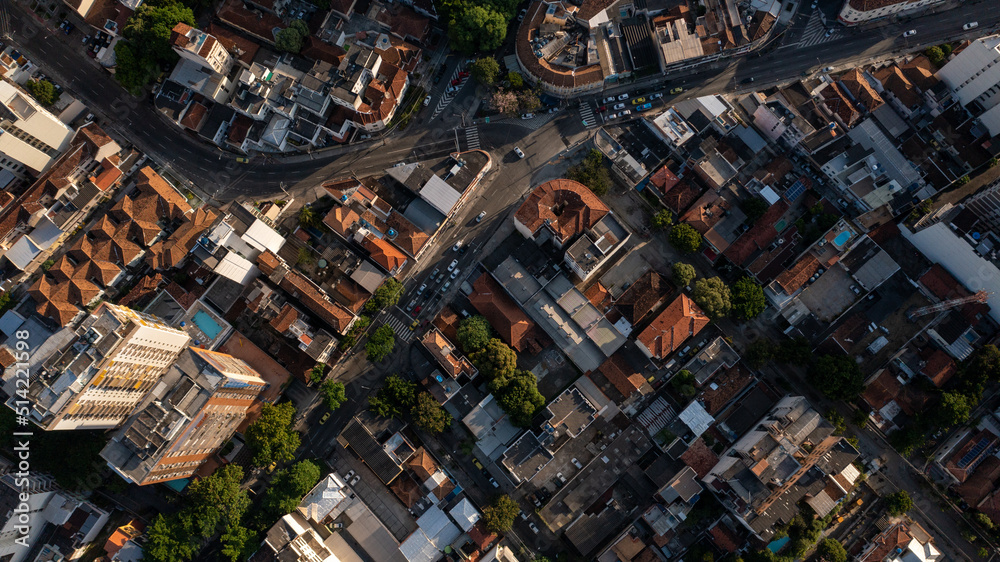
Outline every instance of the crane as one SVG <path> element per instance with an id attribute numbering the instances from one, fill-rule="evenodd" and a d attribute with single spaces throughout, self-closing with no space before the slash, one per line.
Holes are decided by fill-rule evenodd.
<path id="1" fill-rule="evenodd" d="M 973 294 L 968 296 L 956 298 L 944 301 L 928 306 L 915 309 L 908 313 L 908 318 L 911 322 L 916 318 L 921 316 L 946 310 L 972 302 L 985 303 L 991 293 L 981 290 Z"/>

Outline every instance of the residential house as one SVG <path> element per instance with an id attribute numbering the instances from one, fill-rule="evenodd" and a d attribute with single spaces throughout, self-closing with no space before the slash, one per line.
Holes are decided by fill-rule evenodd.
<path id="1" fill-rule="evenodd" d="M 908 519 L 892 524 L 873 538 L 855 558 L 859 562 L 937 562 L 945 558 L 935 544 L 932 536 L 920 524 Z"/>
<path id="2" fill-rule="evenodd" d="M 535 240 L 538 245 L 550 240 L 559 248 L 564 247 L 585 231 L 593 228 L 610 210 L 589 188 L 572 180 L 556 179 L 544 183 L 535 188 L 514 215 L 514 224 L 517 231 L 527 238 Z"/>
<path id="3" fill-rule="evenodd" d="M 289 267 L 285 261 L 269 249 L 257 256 L 257 265 L 262 273 L 268 276 L 272 283 L 276 285 L 298 300 L 307 310 L 334 329 L 335 333 L 342 334 L 346 333 L 357 318 L 354 312 L 337 302 L 333 301 L 327 293 L 312 281 L 297 271 Z"/>
<path id="4" fill-rule="evenodd" d="M 663 361 L 670 355 L 681 348 L 685 341 L 696 335 L 709 324 L 710 320 L 700 308 L 687 295 L 682 294 L 663 310 L 660 314 L 636 339 L 636 345 L 647 357 L 656 361 Z"/>
<path id="5" fill-rule="evenodd" d="M 230 75 L 236 60 L 229 52 L 223 43 L 207 33 L 179 22 L 172 30 L 170 41 L 173 51 L 179 55 L 181 59 L 172 72 L 169 79 L 214 102 L 225 103 L 232 94 L 234 86 L 230 79 Z M 196 130 L 201 127 L 191 127 Z"/>
<path id="6" fill-rule="evenodd" d="M 647 315 L 659 307 L 672 292 L 674 288 L 664 276 L 653 270 L 646 272 L 633 282 L 614 302 L 613 314 L 608 313 L 608 319 L 613 321 L 617 329 L 626 336 L 630 335 L 634 327 L 640 324 Z"/>

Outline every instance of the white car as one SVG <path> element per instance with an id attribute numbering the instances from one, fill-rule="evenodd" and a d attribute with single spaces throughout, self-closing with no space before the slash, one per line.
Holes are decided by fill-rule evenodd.
<path id="1" fill-rule="evenodd" d="M 916 30 L 911 30 L 904 32 L 902 35 L 902 37 L 907 38 L 905 37 L 910 37 L 916 34 Z"/>
<path id="2" fill-rule="evenodd" d="M 477 223 L 482 221 L 481 220 L 486 217 L 486 213 L 487 212 L 483 211 L 477 216 L 476 221 Z"/>
<path id="3" fill-rule="evenodd" d="M 361 477 L 360 475 L 356 475 L 351 481 L 350 484 L 352 487 L 354 486 L 360 481 Z"/>
<path id="4" fill-rule="evenodd" d="M 606 98 L 605 98 L 602 103 L 606 104 L 609 103 L 616 101 L 616 99 L 614 96 L 610 96 Z"/>
<path id="5" fill-rule="evenodd" d="M 659 99 L 662 98 L 663 94 L 661 93 L 655 93 L 649 96 L 650 101 L 651 100 Z"/>
<path id="6" fill-rule="evenodd" d="M 426 289 L 427 288 L 427 284 L 425 283 L 421 285 L 416 292 L 416 293 L 418 296 L 422 294 Z"/>
<path id="7" fill-rule="evenodd" d="M 826 67 L 825 67 L 820 71 L 825 73 L 833 71 L 834 67 L 832 66 L 828 66 Z"/>
<path id="8" fill-rule="evenodd" d="M 490 477 L 489 480 L 490 484 L 495 488 L 499 488 L 500 487 L 497 481 L 492 477 Z"/>
<path id="9" fill-rule="evenodd" d="M 964 25 L 963 26 L 963 30 L 970 30 L 975 28 L 979 26 L 978 22 L 971 22 Z"/>
<path id="10" fill-rule="evenodd" d="M 456 242 L 452 249 L 453 251 L 457 252 L 462 246 L 464 241 L 460 240 L 457 242 Z"/>
<path id="11" fill-rule="evenodd" d="M 458 260 L 456 259 L 457 260 L 452 260 L 452 261 L 447 268 L 447 271 L 451 272 L 455 269 L 458 264 Z"/>
<path id="12" fill-rule="evenodd" d="M 441 294 L 445 293 L 449 289 L 451 285 L 451 281 L 447 281 L 442 287 L 440 291 Z"/>
<path id="13" fill-rule="evenodd" d="M 520 159 L 525 159 L 525 155 L 518 146 L 514 148 L 514 152 L 519 158 Z"/>
<path id="14" fill-rule="evenodd" d="M 619 95 L 617 98 L 618 101 L 624 101 L 629 99 L 629 94 L 626 93 Z"/>
<path id="15" fill-rule="evenodd" d="M 534 118 L 534 114 L 532 113 L 526 113 L 521 116 L 521 119 L 526 120 Z"/>
<path id="16" fill-rule="evenodd" d="M 618 115 L 616 113 L 612 113 L 608 115 L 607 118 L 609 120 L 615 119 Z"/>
<path id="17" fill-rule="evenodd" d="M 571 459 L 571 463 L 579 470 L 582 470 L 583 466 L 582 465 L 578 459 L 574 457 L 574 458 Z"/>
<path id="18" fill-rule="evenodd" d="M 456 268 L 452 273 L 450 277 L 450 279 L 454 280 L 459 275 L 460 271 L 460 269 Z"/>
<path id="19" fill-rule="evenodd" d="M 423 103 L 424 106 L 428 106 L 429 105 L 432 98 L 432 96 L 431 95 L 427 95 L 424 100 Z"/>
<path id="20" fill-rule="evenodd" d="M 621 110 L 625 108 L 626 107 L 624 103 L 619 103 L 615 105 L 614 105 L 612 109 L 615 111 Z"/>
<path id="21" fill-rule="evenodd" d="M 539 533 L 539 529 L 538 528 L 533 522 L 529 522 L 529 528 L 533 533 L 537 534 Z"/>
<path id="22" fill-rule="evenodd" d="M 624 117 L 629 115 L 631 114 L 631 110 L 625 110 L 620 113 L 620 117 Z"/>
<path id="23" fill-rule="evenodd" d="M 352 477 L 353 478 L 356 474 L 354 470 L 350 470 L 346 475 L 344 479 L 348 483 Z"/>

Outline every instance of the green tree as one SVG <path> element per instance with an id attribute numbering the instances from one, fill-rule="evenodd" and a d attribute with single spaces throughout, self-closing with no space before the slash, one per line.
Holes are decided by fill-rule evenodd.
<path id="1" fill-rule="evenodd" d="M 514 350 L 496 338 L 492 338 L 478 351 L 471 356 L 473 362 L 488 381 L 507 376 L 516 369 L 517 356 Z"/>
<path id="2" fill-rule="evenodd" d="M 688 286 L 696 277 L 696 270 L 692 265 L 681 262 L 676 262 L 672 267 L 672 277 L 674 281 L 678 286 L 683 287 Z"/>
<path id="3" fill-rule="evenodd" d="M 941 396 L 941 400 L 938 409 L 936 410 L 935 417 L 939 425 L 946 428 L 962 424 L 968 421 L 975 405 L 968 397 L 960 393 L 954 392 L 944 392 Z"/>
<path id="4" fill-rule="evenodd" d="M 410 411 L 416 401 L 416 384 L 406 380 L 395 373 L 386 378 L 376 395 L 369 399 L 370 408 L 373 412 L 382 417 L 389 417 L 398 416 Z"/>
<path id="5" fill-rule="evenodd" d="M 610 187 L 610 176 L 607 168 L 604 163 L 604 156 L 598 149 L 591 149 L 581 163 L 570 168 L 567 173 L 568 178 L 583 184 L 598 196 L 602 196 L 606 195 Z"/>
<path id="6" fill-rule="evenodd" d="M 391 353 L 394 347 L 394 333 L 391 327 L 387 325 L 383 325 L 376 329 L 369 338 L 365 346 L 366 354 L 367 359 L 372 362 L 380 362 Z"/>
<path id="7" fill-rule="evenodd" d="M 143 548 L 144 558 L 154 562 L 185 562 L 194 558 L 198 547 L 193 527 L 190 523 L 190 519 L 175 515 L 170 517 L 159 513 L 146 533 L 146 543 Z"/>
<path id="8" fill-rule="evenodd" d="M 981 526 L 987 529 L 992 530 L 994 529 L 995 525 L 993 521 L 987 514 L 981 512 L 977 512 L 972 515 L 973 522 L 974 521 Z"/>
<path id="9" fill-rule="evenodd" d="M 226 529 L 221 538 L 221 553 L 223 557 L 231 562 L 238 562 L 249 559 L 260 545 L 256 540 L 257 534 L 241 525 L 235 525 Z"/>
<path id="10" fill-rule="evenodd" d="M 331 410 L 337 410 L 347 399 L 344 385 L 342 382 L 331 380 L 326 380 L 320 387 L 320 393 L 326 407 Z"/>
<path id="11" fill-rule="evenodd" d="M 495 377 L 490 383 L 490 389 L 500 406 L 509 416 L 512 423 L 519 427 L 528 427 L 535 413 L 545 404 L 545 400 L 537 388 L 537 378 L 533 373 L 526 371 L 513 371 L 510 375 Z"/>
<path id="12" fill-rule="evenodd" d="M 305 460 L 292 465 L 289 469 L 277 471 L 272 482 L 263 498 L 262 507 L 267 513 L 269 519 L 275 519 L 294 511 L 303 498 L 319 481 L 322 475 L 320 468 L 313 461 Z"/>
<path id="13" fill-rule="evenodd" d="M 319 219 L 315 212 L 308 204 L 302 207 L 299 213 L 298 218 L 299 225 L 305 228 L 314 227 L 319 224 Z"/>
<path id="14" fill-rule="evenodd" d="M 464 319 L 461 321 L 457 330 L 457 338 L 460 345 L 465 353 L 470 354 L 482 349 L 490 339 L 490 325 L 487 319 L 480 315 L 476 315 Z"/>
<path id="15" fill-rule="evenodd" d="M 905 490 L 901 490 L 901 491 L 885 496 L 886 507 L 889 514 L 893 516 L 899 516 L 909 511 L 914 508 L 913 500 Z"/>
<path id="16" fill-rule="evenodd" d="M 404 285 L 392 277 L 388 277 L 375 291 L 371 299 L 366 303 L 364 308 L 366 312 L 373 313 L 379 310 L 382 310 L 398 304 L 404 292 Z"/>
<path id="17" fill-rule="evenodd" d="M 416 396 L 416 402 L 411 412 L 415 424 L 423 430 L 431 434 L 440 434 L 452 423 L 452 416 L 444 410 L 433 396 L 428 392 L 422 392 Z"/>
<path id="18" fill-rule="evenodd" d="M 822 355 L 809 367 L 809 380 L 830 399 L 850 401 L 857 399 L 864 389 L 864 377 L 854 359 L 846 355 Z"/>
<path id="19" fill-rule="evenodd" d="M 843 435 L 846 431 L 846 421 L 842 415 L 835 409 L 832 409 L 827 412 L 826 418 L 834 427 L 834 433 L 838 435 Z"/>
<path id="20" fill-rule="evenodd" d="M 917 449 L 923 446 L 925 441 L 924 438 L 925 431 L 921 428 L 919 423 L 913 422 L 911 424 L 889 434 L 889 443 L 895 449 L 904 457 L 910 456 Z"/>
<path id="21" fill-rule="evenodd" d="M 749 222 L 754 223 L 766 212 L 768 205 L 761 197 L 753 196 L 742 202 L 741 207 Z"/>
<path id="22" fill-rule="evenodd" d="M 505 533 L 511 529 L 516 518 L 520 512 L 520 508 L 517 502 L 513 500 L 510 496 L 503 494 L 497 496 L 489 505 L 483 508 L 482 512 L 484 525 L 489 532 L 500 534 Z"/>
<path id="23" fill-rule="evenodd" d="M 731 294 L 729 289 L 719 277 L 714 277 L 706 279 L 699 279 L 694 282 L 692 294 L 692 298 L 695 302 L 711 319 L 716 320 L 724 317 L 729 314 L 731 307 Z"/>
<path id="24" fill-rule="evenodd" d="M 700 249 L 702 241 L 702 235 L 690 225 L 686 223 L 680 223 L 671 227 L 669 238 L 670 244 L 679 251 L 686 254 L 690 254 L 696 252 Z"/>
<path id="25" fill-rule="evenodd" d="M 541 107 L 541 102 L 536 92 L 529 90 L 522 90 L 517 93 L 518 107 L 520 113 L 530 113 L 535 111 Z"/>
<path id="26" fill-rule="evenodd" d="M 743 277 L 735 282 L 731 288 L 731 295 L 732 311 L 740 320 L 748 320 L 756 317 L 764 311 L 766 307 L 766 299 L 762 287 L 748 277 Z"/>
<path id="27" fill-rule="evenodd" d="M 275 35 L 275 47 L 280 50 L 291 53 L 299 53 L 303 46 L 305 38 L 309 36 L 309 31 L 307 25 L 301 20 L 297 19 L 290 22 L 289 27 L 281 30 Z"/>
<path id="28" fill-rule="evenodd" d="M 507 78 L 513 88 L 518 89 L 523 88 L 525 83 L 522 75 L 518 72 L 514 71 L 509 71 L 507 77 Z"/>
<path id="29" fill-rule="evenodd" d="M 666 230 L 672 223 L 673 219 L 672 214 L 669 210 L 663 209 L 656 213 L 650 220 L 650 226 L 657 230 Z"/>
<path id="30" fill-rule="evenodd" d="M 784 363 L 804 366 L 809 364 L 812 359 L 812 346 L 807 338 L 800 336 L 794 338 L 783 340 L 776 351 L 775 358 Z"/>
<path id="31" fill-rule="evenodd" d="M 25 89 L 42 105 L 47 107 L 53 105 L 59 97 L 57 92 L 53 83 L 47 80 L 34 79 L 29 81 L 25 84 Z"/>
<path id="32" fill-rule="evenodd" d="M 155 63 L 149 59 L 145 59 L 129 41 L 120 41 L 115 44 L 115 55 L 116 59 L 115 78 L 121 86 L 134 95 L 139 95 L 145 85 L 149 83 L 155 69 Z"/>
<path id="33" fill-rule="evenodd" d="M 770 340 L 762 339 L 758 339 L 748 345 L 744 351 L 743 358 L 751 368 L 759 369 L 775 357 L 775 348 Z"/>
<path id="34" fill-rule="evenodd" d="M 470 66 L 470 71 L 473 78 L 479 83 L 488 87 L 493 85 L 496 81 L 500 72 L 500 68 L 496 59 L 490 55 L 486 57 L 482 57 L 474 61 Z"/>
<path id="35" fill-rule="evenodd" d="M 259 418 L 249 425 L 245 433 L 246 443 L 253 456 L 252 461 L 256 467 L 265 467 L 274 462 L 279 463 L 288 462 L 294 458 L 294 453 L 301 443 L 299 434 L 293 428 L 294 419 L 296 412 L 295 406 L 290 402 L 285 402 L 278 404 L 264 404 Z"/>
<path id="36" fill-rule="evenodd" d="M 693 398 L 697 391 L 694 386 L 696 379 L 693 373 L 686 369 L 681 369 L 674 377 L 670 379 L 670 383 L 674 390 L 687 399 Z"/>
<path id="37" fill-rule="evenodd" d="M 468 2 L 463 2 L 459 10 L 453 13 L 448 25 L 448 34 L 453 49 L 468 54 L 479 52 L 491 52 L 497 50 L 506 38 L 507 20 L 504 15 L 489 5 L 479 5 Z"/>
<path id="38" fill-rule="evenodd" d="M 117 66 L 115 76 L 119 83 L 134 95 L 138 95 L 150 80 L 158 73 L 160 68 L 168 67 L 178 60 L 178 55 L 173 51 L 170 41 L 172 29 L 180 22 L 195 27 L 195 20 L 192 10 L 177 0 L 151 0 L 140 5 L 128 20 L 122 32 L 125 41 L 120 41 L 115 48 Z"/>
<path id="39" fill-rule="evenodd" d="M 317 363 L 310 369 L 308 378 L 310 383 L 315 384 L 321 382 L 323 378 L 325 372 L 326 366 L 324 363 Z"/>
<path id="40" fill-rule="evenodd" d="M 925 50 L 925 54 L 932 63 L 936 65 L 941 65 L 944 59 L 944 55 L 940 47 L 936 46 L 931 46 Z"/>
<path id="41" fill-rule="evenodd" d="M 192 482 L 189 487 L 188 500 L 199 517 L 203 517 L 204 521 L 197 526 L 210 531 L 203 538 L 209 538 L 217 529 L 238 525 L 251 503 L 248 493 L 240 487 L 243 477 L 243 469 L 238 464 L 227 464 L 208 477 Z"/>
<path id="42" fill-rule="evenodd" d="M 959 387 L 963 393 L 978 400 L 989 383 L 1000 380 L 1000 350 L 994 345 L 985 345 L 978 349 L 962 364 L 958 375 Z"/>

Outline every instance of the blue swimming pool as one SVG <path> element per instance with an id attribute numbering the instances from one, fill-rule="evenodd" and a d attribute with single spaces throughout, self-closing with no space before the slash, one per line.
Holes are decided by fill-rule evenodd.
<path id="1" fill-rule="evenodd" d="M 838 246 L 844 246 L 851 237 L 851 233 L 848 231 L 844 231 L 837 235 L 837 236 L 834 240 L 834 244 Z"/>
<path id="2" fill-rule="evenodd" d="M 790 541 L 790 538 L 787 536 L 780 539 L 773 541 L 766 547 L 774 553 L 776 553 Z"/>
<path id="3" fill-rule="evenodd" d="M 197 326 L 210 340 L 214 340 L 221 331 L 222 329 L 216 321 L 203 310 L 199 310 L 193 317 L 193 321 Z"/>

